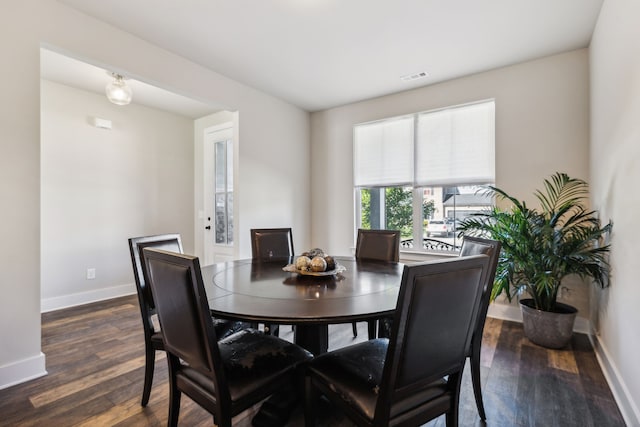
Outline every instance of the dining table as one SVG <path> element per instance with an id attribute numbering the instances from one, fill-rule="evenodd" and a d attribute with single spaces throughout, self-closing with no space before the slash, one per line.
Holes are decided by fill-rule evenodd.
<path id="1" fill-rule="evenodd" d="M 404 267 L 402 263 L 358 259 L 351 257 L 335 257 L 336 273 L 315 274 L 308 272 L 290 272 L 282 269 L 295 262 L 295 257 L 267 262 L 250 259 L 225 262 L 202 267 L 202 273 L 210 309 L 213 316 L 222 318 L 269 324 L 289 324 L 295 326 L 294 342 L 316 355 L 326 352 L 328 347 L 328 325 L 370 320 L 394 314 Z"/>

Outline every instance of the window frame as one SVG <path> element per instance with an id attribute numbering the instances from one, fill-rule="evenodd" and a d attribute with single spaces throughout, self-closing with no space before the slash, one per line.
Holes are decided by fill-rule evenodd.
<path id="1" fill-rule="evenodd" d="M 356 124 L 353 128 L 353 143 L 354 157 L 353 161 L 354 203 L 355 224 L 354 237 L 358 228 L 362 228 L 362 189 L 384 189 L 394 187 L 412 187 L 412 238 L 415 243 L 417 235 L 420 242 L 427 236 L 423 215 L 423 206 L 425 198 L 425 189 L 441 188 L 442 198 L 442 206 L 441 219 L 447 220 L 444 213 L 448 211 L 444 205 L 445 189 L 454 187 L 456 188 L 491 184 L 495 184 L 495 99 L 487 99 L 479 101 L 397 116 L 374 121 Z M 429 183 L 422 179 L 418 186 L 416 180 L 416 176 L 419 172 L 417 151 L 420 144 L 419 140 L 420 136 L 418 130 L 420 117 L 432 113 L 440 113 L 446 110 L 453 110 L 488 103 L 490 122 L 481 124 L 488 129 L 490 139 L 485 142 L 491 144 L 490 150 L 486 156 L 491 157 L 487 166 L 492 173 L 493 178 L 490 183 L 483 179 L 469 179 L 469 177 L 462 177 L 458 180 L 454 179 L 448 181 L 446 186 L 439 182 Z M 370 126 L 379 123 L 388 123 L 394 120 L 404 120 L 408 117 L 413 117 L 413 140 L 411 156 L 413 160 L 413 182 L 409 184 L 405 182 L 398 182 L 391 185 L 356 185 L 357 182 L 361 182 L 357 175 L 359 169 L 357 153 L 358 149 L 362 150 L 362 146 L 356 147 L 358 143 L 356 139 L 359 126 Z M 412 248 L 401 248 L 401 252 L 423 253 L 443 252 L 438 250 L 423 249 L 423 244 L 414 244 Z M 455 222 L 458 217 L 454 203 L 454 234 L 453 244 L 459 247 L 460 243 L 455 236 Z M 380 197 L 380 211 L 384 213 L 386 197 Z M 385 182 L 385 177 L 380 177 L 379 182 Z M 450 197 L 457 197 L 458 193 Z M 386 220 L 380 224 L 387 224 Z"/>

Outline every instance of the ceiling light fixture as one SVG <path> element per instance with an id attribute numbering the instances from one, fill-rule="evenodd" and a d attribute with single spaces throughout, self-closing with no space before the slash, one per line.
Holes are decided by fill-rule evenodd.
<path id="1" fill-rule="evenodd" d="M 112 76 L 114 80 L 108 84 L 105 89 L 106 95 L 109 101 L 117 105 L 126 105 L 130 103 L 132 99 L 132 91 L 130 87 L 125 84 L 125 78 L 121 75 L 114 72 L 108 72 L 108 74 Z"/>

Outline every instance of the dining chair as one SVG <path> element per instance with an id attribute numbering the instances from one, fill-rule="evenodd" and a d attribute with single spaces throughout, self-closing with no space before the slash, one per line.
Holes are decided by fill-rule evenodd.
<path id="1" fill-rule="evenodd" d="M 152 386 L 156 351 L 165 351 L 161 334 L 155 321 L 155 306 L 153 296 L 150 288 L 147 284 L 144 266 L 145 262 L 142 249 L 147 247 L 156 248 L 182 253 L 183 249 L 180 233 L 137 237 L 128 239 L 133 268 L 135 283 L 142 320 L 145 344 L 145 372 L 141 406 L 147 406 Z M 225 336 L 250 325 L 246 323 L 218 319 L 214 319 L 215 325 L 219 336 Z"/>
<path id="2" fill-rule="evenodd" d="M 267 228 L 265 229 L 251 229 L 251 238 L 252 258 L 258 260 L 264 261 L 281 260 L 291 258 L 294 254 L 292 232 L 292 228 Z"/>
<path id="3" fill-rule="evenodd" d="M 359 259 L 375 260 L 389 262 L 399 262 L 400 234 L 400 230 L 374 230 L 358 229 L 355 257 Z M 369 339 L 376 338 L 377 322 L 381 326 L 385 319 L 368 320 L 368 333 Z M 352 326 L 354 338 L 357 336 L 357 325 L 353 321 Z"/>
<path id="4" fill-rule="evenodd" d="M 482 336 L 492 292 L 493 284 L 501 248 L 501 243 L 497 241 L 465 235 L 460 252 L 460 256 L 468 256 L 482 254 L 489 256 L 489 267 L 484 281 L 479 313 L 475 327 L 468 356 L 470 360 L 472 384 L 478 413 L 482 420 L 486 422 L 486 415 L 483 403 L 480 374 L 480 363 Z"/>
<path id="5" fill-rule="evenodd" d="M 146 284 L 142 254 L 142 248 L 147 247 L 154 247 L 181 253 L 183 250 L 180 234 L 164 234 L 160 235 L 137 237 L 128 239 L 133 268 L 138 300 L 142 318 L 145 344 L 145 368 L 144 381 L 141 406 L 146 406 L 149 400 L 153 379 L 156 351 L 164 351 L 164 347 L 161 334 L 154 324 L 153 319 L 155 316 L 155 307 L 150 287 Z"/>
<path id="6" fill-rule="evenodd" d="M 484 276 L 490 259 L 485 254 L 405 266 L 393 321 L 390 338 L 377 338 L 322 354 L 307 364 L 305 379 L 305 426 L 315 426 L 318 402 L 322 394 L 358 426 L 420 425 L 445 413 L 448 427 L 458 426 L 458 408 L 462 375 L 479 308 Z"/>
<path id="7" fill-rule="evenodd" d="M 294 344 L 273 336 L 264 334 L 254 329 L 245 329 L 219 340 L 213 325 L 198 258 L 187 255 L 149 248 L 144 248 L 147 275 L 155 300 L 157 313 L 168 361 L 170 387 L 168 425 L 177 426 L 182 392 L 213 415 L 213 423 L 220 427 L 230 427 L 234 416 L 281 390 L 295 387 L 298 365 L 313 358 L 311 353 Z"/>
<path id="8" fill-rule="evenodd" d="M 252 259 L 260 261 L 280 261 L 289 260 L 294 254 L 292 232 L 292 228 L 265 228 L 261 229 L 250 229 L 251 237 Z M 279 325 L 275 324 L 265 324 L 265 333 L 267 333 L 278 336 L 279 332 Z"/>

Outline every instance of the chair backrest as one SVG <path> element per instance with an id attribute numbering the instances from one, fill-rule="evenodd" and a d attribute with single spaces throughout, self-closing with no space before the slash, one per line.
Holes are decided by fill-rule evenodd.
<path id="1" fill-rule="evenodd" d="M 399 262 L 400 230 L 372 230 L 358 229 L 355 258 L 360 259 L 364 259 L 385 261 L 392 262 Z"/>
<path id="2" fill-rule="evenodd" d="M 379 395 L 375 413 L 375 420 L 387 420 L 393 403 L 417 395 L 434 381 L 462 371 L 466 358 L 466 352 L 472 336 L 482 290 L 482 280 L 490 260 L 486 254 L 405 266 L 385 362 Z"/>
<path id="3" fill-rule="evenodd" d="M 497 241 L 493 240 L 470 236 L 465 236 L 462 245 L 460 252 L 460 257 L 482 254 L 489 256 L 489 268 L 484 279 L 483 289 L 483 293 L 481 297 L 480 307 L 475 332 L 477 339 L 481 339 L 482 334 L 491 297 L 492 290 L 501 249 L 501 243 Z"/>
<path id="4" fill-rule="evenodd" d="M 291 228 L 271 228 L 267 229 L 251 229 L 251 236 L 252 258 L 258 260 L 264 261 L 275 260 L 279 260 L 292 257 L 294 253 L 292 234 Z"/>
<path id="5" fill-rule="evenodd" d="M 147 247 L 161 249 L 179 253 L 183 253 L 183 249 L 180 234 L 174 233 L 168 234 L 137 237 L 128 239 L 133 268 L 136 287 L 141 305 L 143 305 L 151 309 L 155 307 L 154 302 L 150 288 L 146 284 L 145 260 L 143 259 L 142 249 Z"/>
<path id="6" fill-rule="evenodd" d="M 147 276 L 155 297 L 156 309 L 162 332 L 165 350 L 185 362 L 190 366 L 213 380 L 216 393 L 228 391 L 219 381 L 224 381 L 222 370 L 216 368 L 222 365 L 214 327 L 204 287 L 198 257 L 150 248 L 143 249 Z"/>

